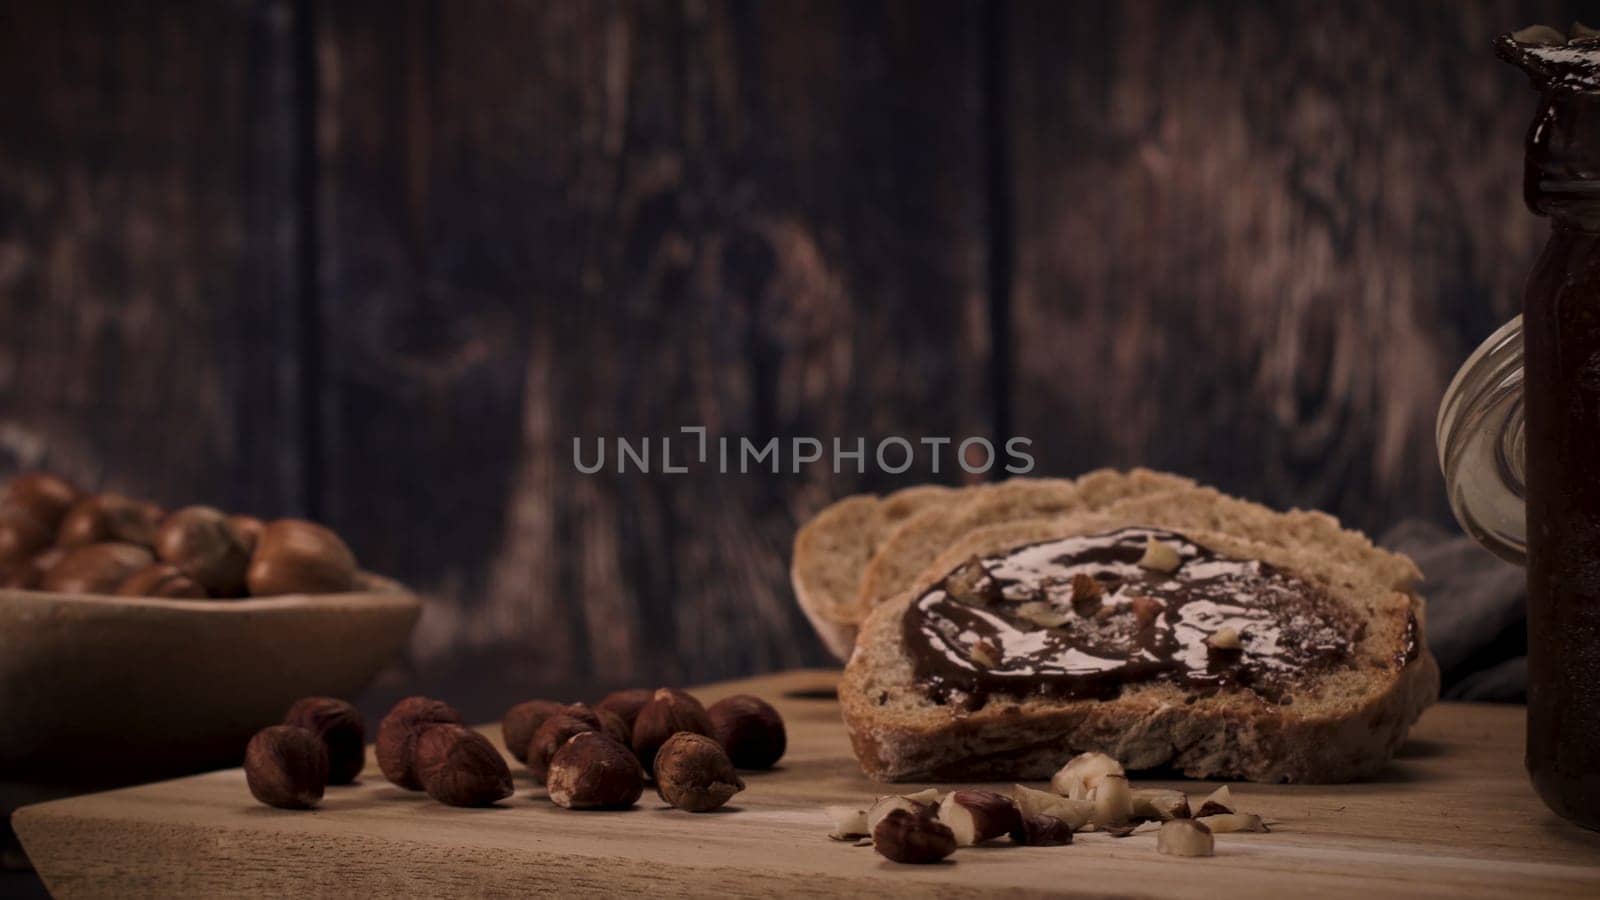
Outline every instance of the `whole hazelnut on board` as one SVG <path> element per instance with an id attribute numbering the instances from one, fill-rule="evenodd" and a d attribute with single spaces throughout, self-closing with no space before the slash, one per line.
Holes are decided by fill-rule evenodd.
<path id="1" fill-rule="evenodd" d="M 164 563 L 155 563 L 133 573 L 118 586 L 116 593 L 123 596 L 177 599 L 203 599 L 209 597 L 205 589 L 174 566 Z"/>
<path id="2" fill-rule="evenodd" d="M 246 749 L 244 769 L 250 792 L 261 802 L 271 806 L 288 809 L 301 809 L 313 807 L 322 798 L 328 774 L 327 753 L 322 743 L 311 731 L 293 726 L 279 725 L 260 730 L 250 741 Z"/>
<path id="3" fill-rule="evenodd" d="M 618 714 L 610 710 L 597 708 L 592 711 L 599 720 L 602 733 L 626 747 L 631 747 L 631 729 Z"/>
<path id="4" fill-rule="evenodd" d="M 82 499 L 72 506 L 61 522 L 56 539 L 61 546 L 72 547 L 108 542 L 123 542 L 148 547 L 152 545 L 157 524 L 162 516 L 160 508 L 152 504 L 134 500 L 118 493 L 104 493 Z"/>
<path id="5" fill-rule="evenodd" d="M 957 843 L 952 830 L 931 817 L 919 815 L 900 808 L 890 812 L 878 822 L 873 831 L 873 846 L 878 853 L 895 862 L 911 864 L 929 864 L 941 861 L 956 851 Z"/>
<path id="6" fill-rule="evenodd" d="M 547 718 L 538 728 L 529 742 L 525 762 L 534 779 L 541 784 L 546 783 L 550 762 L 557 751 L 571 738 L 581 733 L 602 731 L 600 726 L 593 721 L 573 716 L 562 712 Z"/>
<path id="7" fill-rule="evenodd" d="M 50 546 L 55 538 L 53 532 L 23 507 L 9 505 L 0 505 L 0 565 L 10 566 L 23 564 Z"/>
<path id="8" fill-rule="evenodd" d="M 427 727 L 439 724 L 462 724 L 462 718 L 456 710 L 444 702 L 421 696 L 413 696 L 399 701 L 380 723 L 375 748 L 375 756 L 385 778 L 395 785 L 410 790 L 421 790 L 423 786 L 415 771 L 415 752 L 417 739 Z"/>
<path id="9" fill-rule="evenodd" d="M 704 707 L 696 698 L 684 691 L 671 688 L 659 688 L 653 695 L 651 701 L 641 708 L 633 729 L 631 746 L 647 772 L 653 773 L 656 753 L 667 740 L 680 731 L 684 731 L 707 736 L 713 736 L 712 724 Z"/>
<path id="10" fill-rule="evenodd" d="M 786 749 L 786 731 L 784 723 L 776 709 L 761 699 L 751 695 L 735 695 L 719 701 L 710 706 L 707 711 L 713 727 L 713 735 L 724 748 L 736 767 L 747 769 L 770 769 L 783 755 Z"/>
<path id="11" fill-rule="evenodd" d="M 679 732 L 671 737 L 660 747 L 655 759 L 655 777 L 658 795 L 672 806 L 691 812 L 705 812 L 719 808 L 745 787 L 724 750 L 712 737 L 688 732 Z"/>
<path id="12" fill-rule="evenodd" d="M 620 717 L 629 731 L 630 735 L 640 711 L 653 697 L 654 691 L 647 688 L 633 688 L 615 691 L 609 694 L 595 705 L 596 709 L 609 710 Z"/>
<path id="13" fill-rule="evenodd" d="M 431 798 L 448 805 L 463 807 L 487 806 L 511 796 L 514 790 L 510 771 L 502 755 L 482 734 L 460 725 L 436 724 L 425 728 L 416 742 L 415 769 L 424 789 Z"/>
<path id="14" fill-rule="evenodd" d="M 62 593 L 113 594 L 130 575 L 154 563 L 153 555 L 144 547 L 126 543 L 108 542 L 70 548 L 44 577 L 41 583 L 41 590 Z"/>
<path id="15" fill-rule="evenodd" d="M 283 519 L 269 523 L 262 529 L 248 568 L 247 581 L 251 596 L 267 596 L 294 593 L 318 594 L 347 592 L 353 589 L 357 572 L 355 556 L 339 536 L 323 526 L 303 520 Z"/>
<path id="16" fill-rule="evenodd" d="M 643 773 L 637 759 L 627 746 L 599 732 L 584 732 L 574 736 L 557 751 L 550 761 L 547 782 L 550 799 L 558 805 L 570 809 L 617 809 L 631 807 L 637 802 L 643 792 Z"/>
<path id="17" fill-rule="evenodd" d="M 365 731 L 363 718 L 355 707 L 346 701 L 329 697 L 305 697 L 292 704 L 285 716 L 284 724 L 304 728 L 319 736 L 327 750 L 329 761 L 328 784 L 342 785 L 352 783 L 365 765 Z"/>
<path id="18" fill-rule="evenodd" d="M 566 714 L 591 723 L 601 732 L 627 746 L 631 744 L 631 730 L 624 725 L 620 717 L 610 711 L 597 709 L 580 702 L 567 705 L 562 711 Z"/>
<path id="19" fill-rule="evenodd" d="M 61 477 L 45 472 L 29 472 L 13 478 L 0 496 L 0 505 L 21 507 L 53 535 L 68 511 L 81 498 L 81 492 L 73 485 Z"/>
<path id="20" fill-rule="evenodd" d="M 526 762 L 529 744 L 536 730 L 545 720 L 561 711 L 563 705 L 555 701 L 535 699 L 519 703 L 508 709 L 502 718 L 502 733 L 503 741 L 511 755 L 520 762 Z"/>
<path id="21" fill-rule="evenodd" d="M 205 506 L 190 506 L 167 515 L 154 534 L 154 549 L 159 559 L 178 568 L 213 595 L 220 597 L 235 597 L 244 595 L 247 570 L 251 555 L 244 538 L 221 511 Z"/>

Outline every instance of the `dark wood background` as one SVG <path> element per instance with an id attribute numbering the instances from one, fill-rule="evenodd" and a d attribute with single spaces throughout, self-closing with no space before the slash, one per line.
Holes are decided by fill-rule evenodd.
<path id="1" fill-rule="evenodd" d="M 691 424 L 728 436 L 1027 435 L 1044 474 L 1140 463 L 1184 472 L 1271 504 L 1320 506 L 1375 532 L 1404 517 L 1447 518 L 1431 432 L 1437 402 L 1457 363 L 1513 310 L 1544 229 L 1519 203 L 1520 141 L 1535 98 L 1488 50 L 1492 35 L 1534 21 L 1569 22 L 1569 4 L 1537 2 L 749 2 L 14 2 L 0 3 L 0 473 L 39 465 L 172 504 L 203 500 L 265 515 L 308 514 L 339 528 L 370 567 L 403 578 L 433 597 L 408 659 L 373 690 L 375 699 L 418 688 L 444 693 L 474 716 L 492 716 L 509 696 L 704 679 L 823 661 L 786 584 L 788 546 L 797 523 L 838 495 L 928 480 L 929 474 L 578 475 L 571 465 L 572 437 L 664 435 Z"/>

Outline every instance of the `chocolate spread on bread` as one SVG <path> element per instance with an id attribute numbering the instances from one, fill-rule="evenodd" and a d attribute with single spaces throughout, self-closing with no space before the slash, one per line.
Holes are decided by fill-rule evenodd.
<path id="1" fill-rule="evenodd" d="M 1350 648 L 1364 633 L 1361 623 L 1312 583 L 1261 561 L 1225 557 L 1170 531 L 1134 526 L 1102 534 L 1056 539 L 968 561 L 914 601 L 903 617 L 903 635 L 917 680 L 936 701 L 979 708 L 990 694 L 1067 699 L 1115 697 L 1126 684 L 1165 680 L 1206 690 L 1237 689 L 1253 691 L 1268 703 L 1292 703 L 1292 687 L 1302 676 L 1351 663 Z M 1152 540 L 1177 551 L 1177 565 L 1169 571 L 1140 565 Z"/>

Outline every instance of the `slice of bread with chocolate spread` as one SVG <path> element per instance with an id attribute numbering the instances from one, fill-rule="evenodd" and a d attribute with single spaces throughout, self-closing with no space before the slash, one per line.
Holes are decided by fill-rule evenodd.
<path id="1" fill-rule="evenodd" d="M 1079 751 L 1105 751 L 1131 769 L 1171 768 L 1193 776 L 1277 782 L 1334 782 L 1370 775 L 1382 767 L 1438 690 L 1438 670 L 1424 643 L 1424 604 L 1412 588 L 1419 575 L 1408 559 L 1380 550 L 1322 513 L 1278 513 L 1204 489 L 1182 489 L 1127 499 L 1098 511 L 1016 521 L 974 530 L 939 550 L 930 566 L 865 620 L 839 691 L 846 721 L 862 769 L 880 780 L 1044 779 Z"/>

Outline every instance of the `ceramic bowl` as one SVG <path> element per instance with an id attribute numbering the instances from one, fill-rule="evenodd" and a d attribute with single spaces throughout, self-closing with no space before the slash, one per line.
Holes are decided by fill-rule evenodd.
<path id="1" fill-rule="evenodd" d="M 0 590 L 0 771 L 2 780 L 62 784 L 103 784 L 150 779 L 239 763 L 246 740 L 259 728 L 281 721 L 288 706 L 299 697 L 319 694 L 353 699 L 401 651 L 420 614 L 420 600 L 393 582 L 369 575 L 358 592 L 324 595 L 290 595 L 229 601 L 171 600 Z"/>

